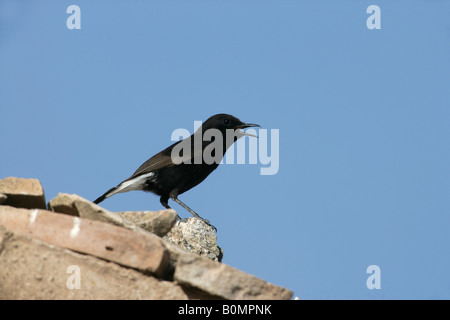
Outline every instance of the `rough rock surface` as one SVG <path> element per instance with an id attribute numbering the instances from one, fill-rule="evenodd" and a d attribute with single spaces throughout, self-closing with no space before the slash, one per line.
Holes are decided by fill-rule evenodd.
<path id="1" fill-rule="evenodd" d="M 85 218 L 92 220 L 106 222 L 132 230 L 136 230 L 136 226 L 125 220 L 119 216 L 75 194 L 69 194 L 59 193 L 57 197 L 49 201 L 48 206 L 49 210 L 60 213 Z"/>
<path id="2" fill-rule="evenodd" d="M 217 246 L 217 237 L 213 228 L 200 220 L 192 218 L 176 223 L 164 239 L 141 228 L 145 225 L 161 225 L 155 221 L 149 222 L 151 217 L 165 221 L 162 225 L 167 229 L 176 213 L 172 210 L 136 213 L 129 212 L 121 213 L 110 212 L 76 195 L 59 195 L 48 206 L 59 213 L 36 208 L 24 209 L 29 203 L 29 197 L 17 198 L 20 202 L 6 202 L 12 194 L 29 194 L 30 186 L 28 179 L 16 179 L 14 190 L 3 187 L 0 192 L 6 194 L 5 206 L 0 204 L 0 299 L 291 299 L 292 292 L 219 262 L 224 252 Z M 5 182 L 0 179 L 0 186 L 10 183 L 14 177 Z M 41 200 L 45 202 L 42 191 Z"/>
<path id="3" fill-rule="evenodd" d="M 180 283 L 193 287 L 225 299 L 253 299 L 257 300 L 268 299 L 290 299 L 292 296 L 292 292 L 284 288 L 274 285 L 256 277 L 231 267 L 225 264 L 208 260 L 195 255 L 182 255 L 178 260 L 174 276 L 174 279 Z"/>
<path id="4" fill-rule="evenodd" d="M 69 194 L 59 193 L 57 197 L 49 201 L 48 206 L 49 210 L 56 212 L 98 221 L 106 222 L 132 230 L 137 230 L 140 228 L 153 233 L 159 236 L 163 236 L 171 229 L 175 222 L 177 215 L 175 211 L 171 209 L 156 211 L 137 211 L 115 212 L 109 211 L 98 205 L 75 194 Z"/>
<path id="5" fill-rule="evenodd" d="M 186 250 L 215 261 L 221 262 L 223 257 L 223 250 L 217 245 L 217 236 L 213 227 L 201 220 L 196 218 L 189 218 L 181 221 L 177 221 L 174 227 L 162 238 Z"/>
<path id="6" fill-rule="evenodd" d="M 168 253 L 159 237 L 150 233 L 139 233 L 106 223 L 55 213 L 39 209 L 30 210 L 0 206 L 0 224 L 12 232 L 75 251 L 91 255 L 126 266 L 161 276 L 165 274 L 169 261 Z"/>
<path id="7" fill-rule="evenodd" d="M 136 299 L 190 299 L 183 288 L 175 283 L 148 276 L 130 268 L 125 268 L 115 263 L 105 261 L 94 256 L 81 254 L 55 246 L 51 245 L 9 232 L 0 226 L 0 299 L 83 299 L 87 300 L 96 299 Z"/>
<path id="8" fill-rule="evenodd" d="M 7 177 L 9 178 L 0 179 L 0 194 L 6 196 L 6 200 L 3 196 L 3 205 L 8 205 L 16 207 L 29 208 L 37 208 L 44 209 L 46 208 L 44 191 L 40 182 L 36 179 L 28 179 L 12 177 Z"/>
<path id="9" fill-rule="evenodd" d="M 177 215 L 176 211 L 169 209 L 164 210 L 154 211 L 134 211 L 114 212 L 119 216 L 137 226 L 145 230 L 153 233 L 161 237 L 165 235 L 171 230 L 174 225 L 176 221 Z"/>

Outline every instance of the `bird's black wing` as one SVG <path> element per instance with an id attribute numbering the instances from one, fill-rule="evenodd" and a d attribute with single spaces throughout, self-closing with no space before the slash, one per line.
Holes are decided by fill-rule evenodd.
<path id="1" fill-rule="evenodd" d="M 192 142 L 192 136 L 180 141 L 176 142 L 170 146 L 152 157 L 142 164 L 126 181 L 133 179 L 141 175 L 145 174 L 164 168 L 174 166 L 183 162 L 194 163 L 194 157 L 203 152 L 203 148 L 194 149 L 194 145 Z M 206 143 L 210 143 L 202 141 L 202 147 Z M 185 152 L 186 150 L 190 150 L 190 152 Z M 180 155 L 180 150 L 183 150 Z M 177 149 L 174 150 L 175 146 Z"/>
<path id="2" fill-rule="evenodd" d="M 180 143 L 182 141 L 178 141 L 164 150 L 155 155 L 143 163 L 126 181 L 130 180 L 138 176 L 158 170 L 167 167 L 173 166 L 174 162 L 172 161 L 171 152 L 173 148 L 176 144 Z"/>

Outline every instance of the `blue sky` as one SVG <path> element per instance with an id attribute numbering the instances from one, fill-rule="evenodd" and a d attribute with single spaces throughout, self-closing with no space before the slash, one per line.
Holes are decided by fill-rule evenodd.
<path id="1" fill-rule="evenodd" d="M 218 228 L 218 242 L 224 250 L 224 263 L 290 289 L 301 299 L 450 299 L 450 230 L 450 58 L 450 2 L 442 0 L 388 1 L 91 1 L 0 1 L 0 11 L 0 177 L 15 176 L 41 179 L 48 201 L 60 192 L 75 193 L 92 200 L 131 175 L 144 161 L 173 142 L 169 139 L 176 128 L 193 130 L 194 120 L 205 120 L 215 113 L 228 113 L 266 129 L 279 129 L 279 172 L 274 175 L 260 175 L 261 164 L 222 165 L 200 185 L 179 197 Z M 108 198 L 102 205 L 112 211 L 162 209 L 157 196 L 141 192 L 132 192 Z M 66 28 L 67 7 L 73 3 L 81 7 L 81 31 Z M 375 3 L 381 8 L 381 30 L 368 30 L 366 8 Z M 381 290 L 368 290 L 366 268 L 377 264 L 381 271 Z M 171 202 L 182 217 L 190 214 Z"/>

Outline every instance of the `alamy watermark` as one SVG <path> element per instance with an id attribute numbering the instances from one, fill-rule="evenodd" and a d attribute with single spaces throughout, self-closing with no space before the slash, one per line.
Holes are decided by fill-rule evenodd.
<path id="1" fill-rule="evenodd" d="M 66 272 L 68 274 L 70 274 L 66 282 L 66 287 L 71 290 L 77 289 L 81 289 L 81 270 L 79 266 L 77 265 L 71 265 L 67 267 Z"/>
<path id="2" fill-rule="evenodd" d="M 79 6 L 75 5 L 71 5 L 67 7 L 66 13 L 71 15 L 67 18 L 66 23 L 66 25 L 69 30 L 77 29 L 77 30 L 81 29 L 81 10 Z"/>
<path id="3" fill-rule="evenodd" d="M 77 5 L 69 5 L 66 10 L 66 13 L 71 15 L 66 19 L 66 25 L 69 30 L 75 30 L 73 29 L 80 30 L 81 28 L 81 8 Z M 377 5 L 371 5 L 366 9 L 366 13 L 371 15 L 366 19 L 366 25 L 369 30 L 377 30 L 381 29 L 381 8 Z"/>
<path id="4" fill-rule="evenodd" d="M 261 164 L 260 175 L 275 175 L 279 170 L 279 129 L 248 129 L 244 132 L 240 130 L 227 129 L 224 135 L 219 129 L 213 129 L 201 130 L 202 121 L 194 121 L 194 128 L 195 133 L 192 136 L 188 129 L 180 128 L 176 129 L 172 132 L 171 141 L 178 141 L 183 140 L 172 149 L 171 157 L 173 163 L 178 164 L 184 163 L 189 164 L 199 164 L 203 163 L 210 164 Z M 248 139 L 244 139 L 247 135 Z"/>
<path id="5" fill-rule="evenodd" d="M 366 23 L 366 25 L 369 30 L 374 30 L 374 29 L 378 30 L 381 29 L 381 10 L 379 6 L 375 5 L 371 5 L 367 8 L 366 13 L 368 14 L 372 14 L 367 18 Z"/>
<path id="6" fill-rule="evenodd" d="M 381 289 L 381 270 L 379 266 L 377 265 L 371 265 L 367 267 L 366 272 L 366 273 L 371 275 L 366 279 L 366 285 L 369 290 L 377 289 Z"/>

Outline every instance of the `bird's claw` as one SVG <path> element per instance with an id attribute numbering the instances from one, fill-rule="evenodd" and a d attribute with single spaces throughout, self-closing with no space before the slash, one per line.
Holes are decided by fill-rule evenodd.
<path id="1" fill-rule="evenodd" d="M 209 220 L 201 218 L 198 218 L 207 224 L 209 226 L 213 228 L 215 232 L 217 232 L 217 228 L 210 223 Z"/>

